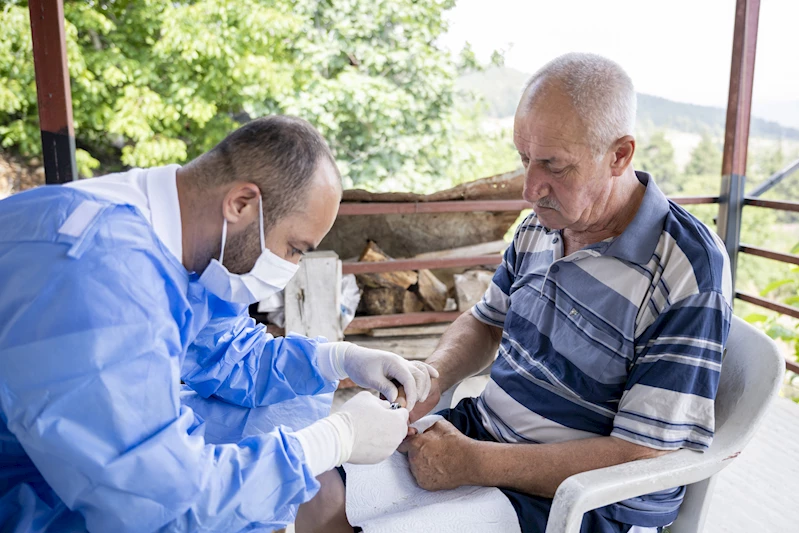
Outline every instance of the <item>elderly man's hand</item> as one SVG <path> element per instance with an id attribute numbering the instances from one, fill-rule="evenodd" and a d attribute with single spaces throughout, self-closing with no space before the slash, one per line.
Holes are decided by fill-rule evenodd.
<path id="1" fill-rule="evenodd" d="M 439 378 L 432 378 L 430 384 L 429 393 L 426 399 L 420 399 L 410 413 L 409 423 L 413 423 L 431 412 L 439 402 L 441 397 L 440 382 Z"/>
<path id="2" fill-rule="evenodd" d="M 470 458 L 477 442 L 465 436 L 449 422 L 445 420 L 440 420 L 422 434 L 408 437 L 399 447 L 399 451 L 408 455 L 411 471 L 420 487 L 432 491 L 456 488 L 470 483 L 470 475 L 473 471 L 474 464 Z"/>

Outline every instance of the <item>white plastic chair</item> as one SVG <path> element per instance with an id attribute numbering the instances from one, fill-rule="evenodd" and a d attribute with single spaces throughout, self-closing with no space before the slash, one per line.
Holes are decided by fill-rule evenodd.
<path id="1" fill-rule="evenodd" d="M 585 512 L 630 498 L 687 484 L 687 491 L 677 519 L 669 528 L 670 533 L 700 533 L 703 529 L 717 473 L 730 464 L 752 438 L 781 385 L 785 367 L 785 363 L 774 342 L 761 332 L 737 317 L 733 317 L 715 405 L 716 430 L 712 445 L 704 453 L 688 450 L 681 450 L 653 459 L 637 461 L 582 473 L 567 478 L 557 489 L 545 533 L 578 533 Z"/>

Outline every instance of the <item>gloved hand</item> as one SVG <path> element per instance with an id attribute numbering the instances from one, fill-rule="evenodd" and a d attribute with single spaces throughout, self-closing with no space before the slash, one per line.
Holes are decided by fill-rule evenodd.
<path id="1" fill-rule="evenodd" d="M 431 386 L 431 378 L 438 378 L 438 371 L 431 366 L 418 361 L 408 361 L 398 355 L 385 351 L 366 348 L 347 342 L 337 342 L 331 353 L 331 364 L 339 379 L 350 377 L 354 382 L 362 387 L 376 389 L 392 402 L 396 401 L 398 391 L 392 379 L 396 380 L 405 390 L 408 411 L 413 408 L 417 401 L 424 401 L 429 394 Z"/>
<path id="2" fill-rule="evenodd" d="M 396 450 L 407 434 L 408 410 L 403 408 L 393 410 L 389 408 L 389 402 L 377 398 L 370 393 L 365 391 L 358 394 L 344 404 L 339 411 L 328 418 L 336 427 L 341 437 L 341 453 L 339 464 L 346 462 L 357 464 L 373 464 L 384 460 Z"/>

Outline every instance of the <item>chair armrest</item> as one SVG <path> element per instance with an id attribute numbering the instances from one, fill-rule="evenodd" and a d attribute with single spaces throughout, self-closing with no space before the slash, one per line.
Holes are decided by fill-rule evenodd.
<path id="1" fill-rule="evenodd" d="M 683 449 L 656 458 L 634 461 L 610 467 L 580 473 L 567 478 L 557 489 L 549 516 L 546 533 L 579 533 L 584 513 L 594 509 L 635 497 L 659 491 L 694 483 L 711 476 L 726 466 L 726 459 L 711 451 L 701 452 Z"/>

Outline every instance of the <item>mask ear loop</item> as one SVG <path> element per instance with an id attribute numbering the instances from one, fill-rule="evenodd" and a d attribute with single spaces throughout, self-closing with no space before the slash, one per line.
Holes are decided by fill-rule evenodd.
<path id="1" fill-rule="evenodd" d="M 227 220 L 223 217 L 222 240 L 219 261 L 220 264 L 223 264 L 225 246 L 226 242 L 227 226 Z"/>
<path id="2" fill-rule="evenodd" d="M 263 209 L 262 200 L 262 195 L 259 195 L 259 233 L 262 253 L 266 250 L 265 244 L 264 229 Z"/>

